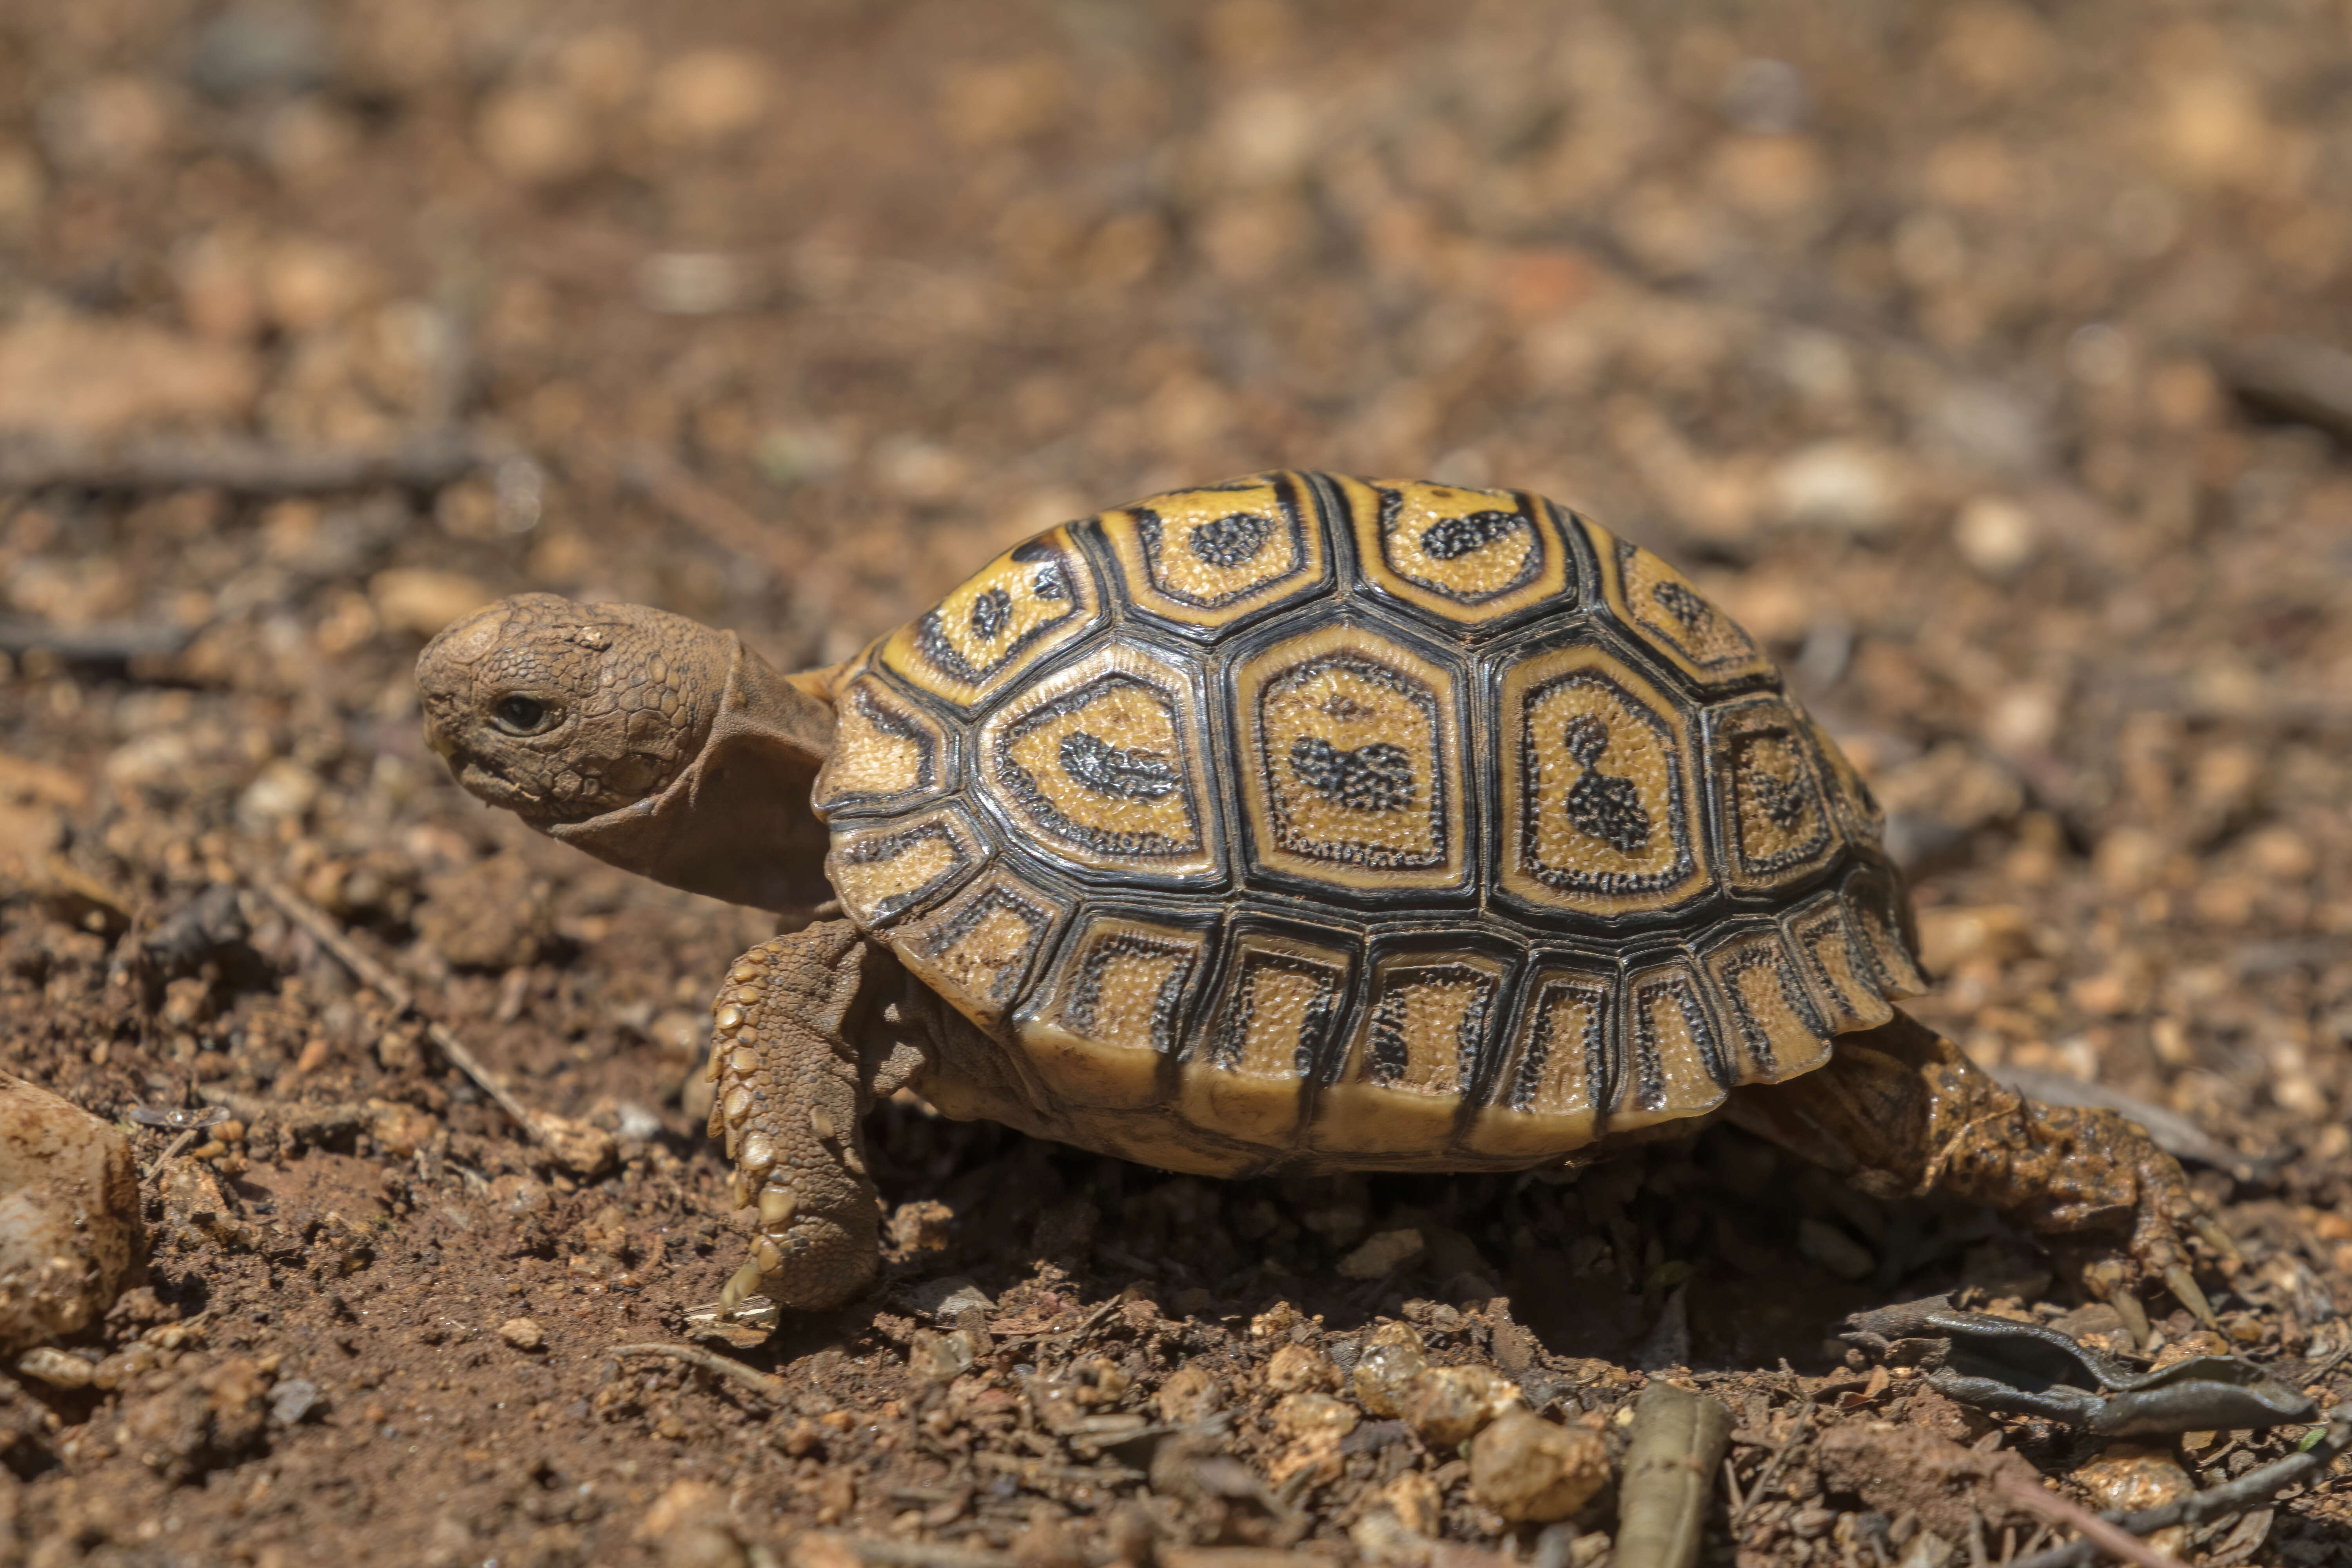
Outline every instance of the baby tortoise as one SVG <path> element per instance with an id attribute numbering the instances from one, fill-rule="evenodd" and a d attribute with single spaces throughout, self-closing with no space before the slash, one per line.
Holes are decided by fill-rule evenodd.
<path id="1" fill-rule="evenodd" d="M 1866 786 L 1746 633 L 1661 559 L 1530 493 L 1279 471 L 1156 497 L 1049 531 L 998 557 L 934 607 L 838 667 L 782 676 L 730 634 L 651 608 L 518 595 L 444 630 L 418 663 L 428 735 L 468 790 L 562 842 L 675 886 L 772 910 L 834 913 L 741 955 L 715 1002 L 714 1109 L 757 1239 L 725 1294 L 821 1309 L 857 1294 L 877 1270 L 878 1215 L 860 1127 L 876 1097 L 908 1086 L 940 1110 L 1156 1166 L 1219 1176 L 1312 1170 L 1500 1171 L 1574 1162 L 1719 1113 L 1883 1194 L 1941 1188 L 1992 1205 L 2043 1234 L 2127 1229 L 2126 1256 L 2086 1269 L 2090 1286 L 2140 1317 L 2129 1283 L 2151 1276 L 2210 1321 L 2175 1227 L 2197 1220 L 2177 1163 L 2117 1115 L 2023 1101 L 1892 1004 L 1921 991 L 1908 898 Z"/>

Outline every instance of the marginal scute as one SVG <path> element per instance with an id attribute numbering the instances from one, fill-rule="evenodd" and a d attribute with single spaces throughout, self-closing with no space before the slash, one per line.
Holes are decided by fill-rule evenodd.
<path id="1" fill-rule="evenodd" d="M 1777 929 L 1767 925 L 1715 943 L 1703 959 L 1727 1037 L 1727 1067 L 1737 1082 L 1775 1082 L 1811 1070 L 1828 1059 L 1832 1032 L 1819 1000 Z"/>
<path id="2" fill-rule="evenodd" d="M 1877 1027 L 1894 1016 L 1893 1005 L 1879 988 L 1872 963 L 1864 956 L 1842 898 L 1834 890 L 1815 896 L 1783 916 L 1783 924 L 1815 987 L 1830 1009 L 1829 1022 L 1832 1034 Z"/>
<path id="3" fill-rule="evenodd" d="M 1601 1110 L 1611 1101 L 1620 1047 L 1619 978 L 1614 967 L 1597 958 L 1538 956 L 1512 1029 L 1507 1053 L 1465 1142 L 1466 1152 L 1491 1158 L 1533 1157 L 1580 1148 L 1599 1134 Z"/>
<path id="4" fill-rule="evenodd" d="M 919 979 L 984 1028 L 996 1028 L 1021 993 L 1032 967 L 1048 945 L 1061 918 L 1058 902 L 1009 872 L 999 870 L 977 883 L 934 913 L 898 932 L 893 942 L 899 955 Z"/>
<path id="5" fill-rule="evenodd" d="M 1541 908 L 1597 916 L 1665 910 L 1700 894 L 1708 885 L 1707 856 L 1696 811 L 1692 749 L 1684 711 L 1601 644 L 1538 651 L 1507 667 L 1501 682 L 1502 885 L 1507 892 Z"/>
<path id="6" fill-rule="evenodd" d="M 1138 1110 L 1160 1100 L 1160 1064 L 1180 1047 L 1191 1001 L 1203 976 L 1207 956 L 1205 932 L 1156 921 L 1097 912 L 1065 945 L 1053 975 L 1024 1003 L 1018 1026 L 1041 1081 L 1070 1104 Z"/>
<path id="7" fill-rule="evenodd" d="M 1708 1010 L 1697 967 L 1687 959 L 1676 958 L 1634 971 L 1626 981 L 1626 1069 L 1606 1121 L 1610 1131 L 1629 1130 L 1706 1114 L 1722 1102 L 1734 1079 L 1725 1064 L 1718 1026 Z"/>
<path id="8" fill-rule="evenodd" d="M 1891 999 L 1923 994 L 1928 984 L 1916 961 L 1916 935 L 1911 931 L 1906 900 L 1898 894 L 1896 884 L 1887 871 L 1877 865 L 1864 865 L 1847 874 L 1842 887 L 1843 898 L 1863 956 L 1881 993 Z"/>
<path id="9" fill-rule="evenodd" d="M 981 730 L 982 788 L 1007 817 L 1056 853 L 1085 866 L 1139 879 L 1197 879 L 1219 868 L 1212 816 L 1202 808 L 1208 794 L 1202 726 L 1190 681 L 1181 668 L 1137 648 L 1114 644 L 1022 693 L 992 714 Z"/>
<path id="10" fill-rule="evenodd" d="M 1287 1143 L 1298 1130 L 1305 1087 L 1342 1021 L 1354 962 L 1350 950 L 1285 932 L 1248 931 L 1235 939 L 1223 967 L 1223 978 L 1206 1026 L 1195 1033 L 1182 1073 L 1181 1110 L 1193 1124 L 1263 1143 Z"/>
<path id="11" fill-rule="evenodd" d="M 1339 1077 L 1326 1091 L 1309 1141 L 1315 1147 L 1349 1152 L 1375 1163 L 1406 1152 L 1443 1146 L 1498 1027 L 1507 966 L 1490 955 L 1467 952 L 1392 953 L 1375 961 L 1370 1001 L 1360 1015 Z"/>
<path id="12" fill-rule="evenodd" d="M 986 848 L 961 810 L 950 805 L 913 818 L 904 818 L 876 827 L 835 828 L 826 860 L 826 875 L 849 917 L 866 930 L 881 930 L 936 900 L 969 878 L 989 858 Z"/>
<path id="13" fill-rule="evenodd" d="M 1825 794 L 1810 731 L 1785 700 L 1766 694 L 1719 706 L 1707 714 L 1708 773 L 1717 795 L 1724 876 L 1740 892 L 1764 892 L 1811 877 L 1825 868 L 1843 847 L 1838 822 Z"/>
<path id="14" fill-rule="evenodd" d="M 919 803 L 942 787 L 951 753 L 937 721 L 869 670 L 846 683 L 837 694 L 835 745 L 817 778 L 811 803 L 821 816 L 855 811 L 898 811 Z"/>
<path id="15" fill-rule="evenodd" d="M 1245 808 L 1257 856 L 1272 870 L 1358 890 L 1456 886 L 1467 880 L 1459 716 L 1454 673 L 1368 629 L 1343 623 L 1278 642 L 1243 665 L 1238 675 Z"/>
<path id="16" fill-rule="evenodd" d="M 1004 553 L 948 595 L 938 605 L 888 637 L 882 647 L 881 660 L 897 676 L 959 708 L 969 708 L 1008 688 L 1020 672 L 1097 623 L 1099 594 L 1091 571 L 1066 527 L 1052 530 Z"/>
<path id="17" fill-rule="evenodd" d="M 1603 596 L 1614 616 L 1652 647 L 1701 685 L 1716 689 L 1773 679 L 1776 670 L 1746 630 L 1707 600 L 1676 570 L 1656 555 L 1616 537 L 1596 523 L 1579 518 L 1601 564 Z"/>
<path id="18" fill-rule="evenodd" d="M 1323 535 L 1305 481 L 1298 475 L 1276 472 L 1157 496 L 1101 515 L 1096 525 L 1119 562 L 1121 580 L 1131 603 L 1188 636 L 1213 636 L 1234 628 L 1323 583 L 1326 561 Z"/>
<path id="19" fill-rule="evenodd" d="M 1412 480 L 1368 480 L 1331 476 L 1351 521 L 1359 558 L 1370 584 L 1453 630 L 1497 623 L 1573 589 L 1574 580 L 1569 556 L 1545 502 L 1521 492 L 1461 488 Z"/>

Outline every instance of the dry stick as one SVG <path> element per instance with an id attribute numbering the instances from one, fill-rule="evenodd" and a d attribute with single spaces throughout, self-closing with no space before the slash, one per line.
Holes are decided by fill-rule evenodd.
<path id="1" fill-rule="evenodd" d="M 2070 1526 L 2081 1533 L 2084 1543 L 2141 1568 L 2184 1568 L 2179 1560 L 2070 1500 L 2011 1475 L 2003 1479 L 1997 1488 L 2001 1495 L 2023 1508 L 2051 1521 Z"/>
<path id="2" fill-rule="evenodd" d="M 646 445 L 631 454 L 622 472 L 623 481 L 719 545 L 751 559 L 763 561 L 786 573 L 801 573 L 808 564 L 808 552 L 796 546 L 797 535 L 765 524 L 752 513 L 654 447 Z"/>
<path id="3" fill-rule="evenodd" d="M 866 1563 L 887 1565 L 890 1568 L 1009 1568 L 1014 1560 L 1006 1554 L 941 1544 L 891 1541 L 868 1537 L 854 1537 L 845 1542 L 849 1550 Z"/>
<path id="4" fill-rule="evenodd" d="M 1790 1456 L 1808 1432 L 1815 1403 L 1809 1395 L 1796 1412 L 1790 1436 L 1781 1443 L 1748 1490 L 1746 1501 L 1733 1516 L 1731 1522 L 1735 1531 L 1744 1520 L 1748 1512 L 1762 1500 L 1768 1488 L 1777 1480 Z"/>
<path id="5" fill-rule="evenodd" d="M 2169 1504 L 2134 1513 L 2111 1512 L 2095 1516 L 2135 1535 L 2143 1535 L 2179 1523 L 2200 1523 L 2213 1517 L 2270 1503 L 2279 1491 L 2325 1474 L 2336 1458 L 2352 1444 L 2352 1401 L 2331 1409 L 2324 1436 L 2315 1446 L 2252 1470 L 2236 1480 L 2190 1494 Z M 2101 1547 L 2084 1539 L 2016 1562 L 2009 1568 L 2081 1568 L 2094 1560 Z"/>
<path id="6" fill-rule="evenodd" d="M 411 991 L 394 974 L 354 945 L 323 911 L 263 872 L 249 870 L 247 877 L 253 887 L 348 968 L 359 979 L 394 1005 L 395 1013 L 412 1013 L 425 1023 L 428 1037 L 446 1058 L 483 1089 L 533 1141 L 547 1142 L 547 1132 L 521 1102 L 494 1079 L 481 1062 L 444 1026 L 422 1014 Z"/>
<path id="7" fill-rule="evenodd" d="M 1716 1470 L 1728 1444 L 1732 1417 L 1720 1401 L 1662 1381 L 1652 1381 L 1640 1395 L 1621 1483 L 1621 1524 L 1612 1558 L 1616 1568 L 1691 1568 L 1696 1562 Z"/>
<path id="8" fill-rule="evenodd" d="M 387 447 L 289 447 L 276 443 L 238 437 L 138 439 L 114 445 L 39 443 L 0 446 L 0 489 L 18 490 L 63 486 L 98 489 L 148 490 L 216 488 L 245 492 L 283 494 L 354 489 L 389 484 L 413 489 L 433 489 L 514 455 L 459 431 L 435 431 Z"/>
<path id="9" fill-rule="evenodd" d="M 141 1174 L 142 1181 L 151 1179 L 172 1160 L 183 1152 L 199 1134 L 200 1129 L 190 1129 L 181 1133 Z"/>
<path id="10" fill-rule="evenodd" d="M 771 1401 L 781 1401 L 786 1390 L 782 1379 L 694 1346 L 654 1342 L 646 1342 L 612 1346 L 604 1352 L 613 1356 L 650 1355 L 677 1360 L 749 1385 Z"/>

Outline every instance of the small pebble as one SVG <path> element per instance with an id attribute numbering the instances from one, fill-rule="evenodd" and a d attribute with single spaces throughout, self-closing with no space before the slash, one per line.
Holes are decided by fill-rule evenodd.
<path id="1" fill-rule="evenodd" d="M 1429 1367 L 1418 1335 L 1404 1324 L 1391 1323 L 1375 1330 L 1353 1369 L 1352 1384 L 1356 1398 L 1367 1412 L 1378 1416 L 1402 1416 L 1412 1384 Z"/>
<path id="2" fill-rule="evenodd" d="M 520 1350 L 535 1351 L 543 1348 L 545 1342 L 544 1331 L 536 1321 L 526 1317 L 515 1317 L 501 1323 L 497 1331 L 499 1337 L 509 1344 Z"/>
<path id="3" fill-rule="evenodd" d="M 1489 1423 L 1517 1405 L 1522 1395 L 1515 1384 L 1490 1369 L 1475 1365 L 1433 1369 L 1415 1379 L 1407 1391 L 1402 1415 L 1425 1443 L 1436 1449 L 1451 1448 L 1471 1439 Z"/>
<path id="4" fill-rule="evenodd" d="M 1470 1479 L 1474 1496 L 1512 1521 L 1549 1522 L 1566 1518 L 1584 1505 L 1609 1479 L 1609 1465 L 1605 1443 L 1598 1432 L 1583 1426 L 1561 1426 L 1522 1409 L 1506 1411 L 1480 1434 L 1470 1450 Z"/>

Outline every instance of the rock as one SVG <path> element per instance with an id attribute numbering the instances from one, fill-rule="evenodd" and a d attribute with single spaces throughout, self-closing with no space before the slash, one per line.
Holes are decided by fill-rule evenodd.
<path id="1" fill-rule="evenodd" d="M 1352 1384 L 1357 1400 L 1368 1413 L 1380 1416 L 1402 1416 L 1412 1385 L 1429 1368 L 1420 1338 L 1407 1324 L 1389 1323 L 1376 1329 L 1353 1368 Z"/>
<path id="2" fill-rule="evenodd" d="M 279 1426 L 291 1426 L 299 1424 L 311 1415 L 323 1409 L 325 1403 L 322 1392 L 316 1384 L 305 1379 L 297 1378 L 278 1383 L 271 1391 L 269 1416 L 272 1423 Z"/>
<path id="3" fill-rule="evenodd" d="M 559 1166 L 577 1178 L 591 1179 L 600 1177 L 618 1163 L 618 1143 L 613 1135 L 592 1124 L 541 1111 L 533 1116 L 533 1125 L 545 1150 Z"/>
<path id="4" fill-rule="evenodd" d="M 0 436 L 25 436 L 55 441 L 99 441 L 135 429 L 162 426 L 228 424 L 248 415 L 259 390 L 259 369 L 252 354 L 241 347 L 208 342 L 142 322 L 53 314 L 21 321 L 0 333 Z"/>
<path id="5" fill-rule="evenodd" d="M 1155 1394 L 1155 1404 L 1162 1420 L 1171 1425 L 1186 1425 L 1205 1419 L 1223 1405 L 1223 1390 L 1215 1376 L 1202 1366 L 1190 1365 L 1180 1368 L 1169 1376 Z"/>
<path id="6" fill-rule="evenodd" d="M 1506 1411 L 1479 1435 L 1470 1450 L 1470 1479 L 1474 1496 L 1512 1521 L 1551 1522 L 1566 1518 L 1583 1506 L 1609 1479 L 1609 1462 L 1601 1434 L 1582 1426 L 1561 1426 L 1522 1409 Z"/>
<path id="7" fill-rule="evenodd" d="M 1856 535 L 1879 532 L 1899 521 L 1907 498 L 1905 479 L 1893 457 L 1876 447 L 1852 440 L 1837 439 L 1815 443 L 1796 452 L 1780 465 L 1770 479 L 1770 493 L 1774 511 L 1783 522 L 1824 527 Z"/>
<path id="8" fill-rule="evenodd" d="M 270 319 L 290 333 L 307 333 L 348 318 L 378 297 L 379 278 L 360 253 L 341 244 L 306 237 L 292 237 L 275 243 L 259 261 L 257 285 Z"/>
<path id="9" fill-rule="evenodd" d="M 1999 580 L 2011 575 L 2032 562 L 2039 551 L 2038 529 L 2031 513 L 2017 503 L 1994 495 L 1972 497 L 1956 515 L 1952 527 L 1954 545 L 1971 567 L 1988 578 Z"/>
<path id="10" fill-rule="evenodd" d="M 2075 1470 L 2071 1478 L 2087 1492 L 2092 1509 L 2104 1511 L 2138 1512 L 2165 1506 L 2194 1491 L 2196 1483 L 2165 1448 L 2119 1443 L 2109 1445 L 2098 1458 Z M 2147 1542 L 2158 1551 L 2181 1555 L 2188 1550 L 2188 1527 L 2175 1526 L 2148 1534 Z"/>
<path id="11" fill-rule="evenodd" d="M 1307 1345 L 1285 1344 L 1276 1351 L 1265 1368 L 1265 1384 L 1270 1391 L 1284 1394 L 1336 1389 L 1339 1384 L 1339 1370 L 1328 1358 Z"/>
<path id="12" fill-rule="evenodd" d="M 516 1317 L 502 1322 L 496 1331 L 500 1339 L 514 1348 L 529 1352 L 541 1350 L 545 1344 L 544 1330 L 535 1320 L 526 1317 Z"/>
<path id="13" fill-rule="evenodd" d="M 93 1363 L 54 1347 L 37 1347 L 22 1353 L 16 1361 L 16 1371 L 21 1376 L 34 1379 L 58 1389 L 71 1390 L 87 1387 L 93 1380 L 96 1369 Z"/>
<path id="14" fill-rule="evenodd" d="M 177 117 L 174 95 L 144 76 L 120 74 L 96 77 L 39 105 L 37 122 L 45 148 L 58 167 L 77 174 L 126 174 L 165 148 L 173 137 Z"/>
<path id="15" fill-rule="evenodd" d="M 748 1562 L 743 1547 L 730 1527 L 726 1494 L 709 1483 L 688 1479 L 675 1480 L 647 1510 L 634 1534 L 636 1540 L 655 1546 L 662 1568 L 740 1568 Z"/>
<path id="16" fill-rule="evenodd" d="M 745 50 L 707 49 L 688 53 L 664 64 L 653 77 L 647 108 L 647 132 L 656 142 L 688 149 L 714 147 L 751 131 L 768 117 L 773 94 L 772 73 L 765 58 Z"/>
<path id="17" fill-rule="evenodd" d="M 942 1333 L 929 1330 L 916 1330 L 909 1345 L 908 1368 L 924 1382 L 934 1384 L 949 1384 L 973 1366 L 981 1349 L 977 1337 L 968 1331 L 960 1329 Z"/>
<path id="18" fill-rule="evenodd" d="M 1406 1394 L 1402 1415 L 1430 1447 L 1445 1450 L 1467 1441 L 1496 1418 L 1517 1405 L 1522 1395 L 1517 1385 L 1495 1371 L 1479 1365 L 1433 1369 L 1413 1381 Z"/>
<path id="19" fill-rule="evenodd" d="M 369 584 L 370 602 L 380 623 L 388 629 L 429 637 L 452 622 L 492 601 L 496 596 L 486 585 L 466 574 L 426 568 L 394 568 L 377 573 Z"/>
<path id="20" fill-rule="evenodd" d="M 1374 1233 L 1338 1263 L 1338 1270 L 1342 1277 L 1354 1279 L 1377 1279 L 1406 1266 L 1423 1254 L 1427 1245 L 1420 1229 L 1410 1227 Z"/>
<path id="21" fill-rule="evenodd" d="M 105 1313 L 143 1260 L 144 1238 L 135 1167 L 129 1143 L 118 1131 L 65 1100 L 20 1079 L 0 1072 L 0 1352 L 10 1352 L 77 1332 Z"/>
<path id="22" fill-rule="evenodd" d="M 597 152 L 593 127 L 569 95 L 534 87 L 513 87 L 496 93 L 485 102 L 477 119 L 475 136 L 477 150 L 489 165 L 506 178 L 526 184 L 554 184 L 575 179 L 593 170 Z"/>

